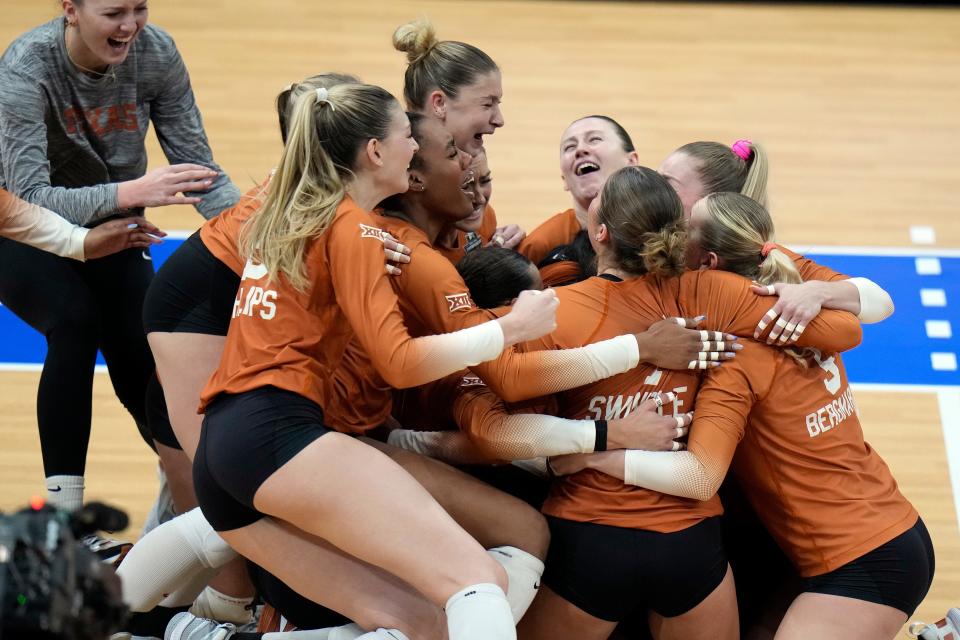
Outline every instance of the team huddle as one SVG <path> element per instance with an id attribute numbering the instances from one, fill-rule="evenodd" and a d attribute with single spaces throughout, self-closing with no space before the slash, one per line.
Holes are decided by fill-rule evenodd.
<path id="1" fill-rule="evenodd" d="M 100 537 L 87 542 L 119 566 L 130 637 L 181 640 L 510 639 L 893 638 L 925 597 L 934 575 L 934 550 L 922 520 L 864 436 L 840 354 L 861 342 L 861 324 L 883 321 L 894 309 L 888 293 L 866 278 L 841 275 L 777 244 L 766 196 L 769 163 L 763 147 L 751 141 L 687 143 L 651 168 L 643 167 L 628 132 L 609 115 L 586 115 L 560 128 L 560 171 L 572 205 L 529 232 L 497 219 L 484 138 L 503 126 L 501 71 L 490 55 L 465 42 L 439 40 L 425 19 L 399 26 L 393 47 L 407 56 L 403 101 L 349 74 L 325 72 L 291 83 L 276 98 L 283 149 L 270 176 L 243 195 L 215 164 L 182 60 L 170 36 L 148 23 L 145 0 L 62 0 L 64 15 L 19 37 L 0 59 L 0 297 L 1 302 L 47 337 L 48 353 L 38 392 L 38 420 L 49 504 L 71 511 L 82 505 L 95 353 L 103 351 L 116 393 L 159 458 L 167 491 L 132 550 Z M 143 207 L 192 203 L 207 220 L 154 274 L 147 250 L 164 234 L 141 217 Z M 171 166 L 147 172 L 144 138 L 152 121 Z"/>

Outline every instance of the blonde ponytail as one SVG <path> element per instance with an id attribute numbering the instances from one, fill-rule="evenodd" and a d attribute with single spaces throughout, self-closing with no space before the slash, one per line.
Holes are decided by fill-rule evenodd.
<path id="1" fill-rule="evenodd" d="M 309 243 L 327 229 L 345 195 L 347 183 L 352 179 L 356 161 L 362 147 L 371 139 L 383 139 L 388 135 L 392 118 L 399 106 L 394 98 L 382 88 L 364 84 L 339 84 L 330 88 L 304 92 L 296 99 L 289 122 L 288 138 L 262 208 L 242 229 L 240 242 L 242 254 L 265 266 L 272 281 L 283 275 L 297 290 L 306 291 L 310 285 L 304 262 Z"/>
<path id="2" fill-rule="evenodd" d="M 696 171 L 705 191 L 704 195 L 719 192 L 738 192 L 751 198 L 767 208 L 768 159 L 765 151 L 761 145 L 745 140 L 740 140 L 733 144 L 740 149 L 738 154 L 733 147 L 716 142 L 700 141 L 686 144 L 674 152 L 687 155 L 697 163 Z"/>

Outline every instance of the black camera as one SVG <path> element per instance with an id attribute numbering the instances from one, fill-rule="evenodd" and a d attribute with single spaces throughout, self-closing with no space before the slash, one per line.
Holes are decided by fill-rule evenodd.
<path id="1" fill-rule="evenodd" d="M 101 529 L 112 530 L 126 528 L 127 517 L 123 512 L 98 503 L 92 503 L 73 514 L 46 507 L 28 508 L 11 515 L 0 514 L 0 640 L 103 640 L 122 627 L 128 613 L 122 601 L 120 581 L 111 567 L 105 564 L 78 540 Z"/>

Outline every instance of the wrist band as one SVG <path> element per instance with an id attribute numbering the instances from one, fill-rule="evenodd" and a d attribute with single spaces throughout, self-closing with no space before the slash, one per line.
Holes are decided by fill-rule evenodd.
<path id="1" fill-rule="evenodd" d="M 595 420 L 595 424 L 596 434 L 594 452 L 601 452 L 607 450 L 607 437 L 608 425 L 606 420 Z"/>

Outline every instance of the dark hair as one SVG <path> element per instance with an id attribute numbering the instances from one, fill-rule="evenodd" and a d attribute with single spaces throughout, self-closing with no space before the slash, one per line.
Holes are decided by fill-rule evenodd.
<path id="1" fill-rule="evenodd" d="M 577 281 L 596 275 L 596 255 L 590 243 L 586 230 L 582 230 L 575 235 L 572 242 L 554 247 L 538 265 L 540 269 L 559 262 L 568 262 L 575 263 L 580 271 Z"/>
<path id="2" fill-rule="evenodd" d="M 396 30 L 393 37 L 394 48 L 407 54 L 408 65 L 404 77 L 404 96 L 409 109 L 425 109 L 428 95 L 435 89 L 439 89 L 450 98 L 456 98 L 461 88 L 473 84 L 477 76 L 498 70 L 497 66 L 489 56 L 477 47 L 458 41 L 438 41 L 432 24 L 424 18 L 401 25 Z"/>
<path id="3" fill-rule="evenodd" d="M 515 251 L 501 247 L 487 246 L 469 252 L 457 263 L 456 268 L 467 285 L 473 300 L 481 308 L 492 308 L 507 305 L 523 291 L 531 288 L 533 284 L 530 274 L 531 261 Z"/>
<path id="4" fill-rule="evenodd" d="M 623 126 L 611 117 L 602 115 L 590 115 L 579 118 L 573 122 L 578 122 L 587 119 L 599 119 L 608 122 L 613 128 L 615 132 L 620 139 L 625 152 L 630 153 L 635 151 L 635 146 L 630 136 Z"/>
<path id="5" fill-rule="evenodd" d="M 359 79 L 352 75 L 333 72 L 311 76 L 300 82 L 290 84 L 279 93 L 276 99 L 276 106 L 282 142 L 286 144 L 288 133 L 289 121 L 297 98 L 308 91 L 314 91 L 318 88 L 330 88 L 339 84 L 360 83 Z"/>
<path id="6" fill-rule="evenodd" d="M 659 173 L 646 167 L 628 166 L 617 171 L 608 178 L 602 190 L 601 203 L 597 212 L 597 221 L 607 226 L 618 267 L 636 276 L 651 273 L 669 276 L 678 275 L 684 271 L 686 237 L 682 204 L 675 190 Z"/>

